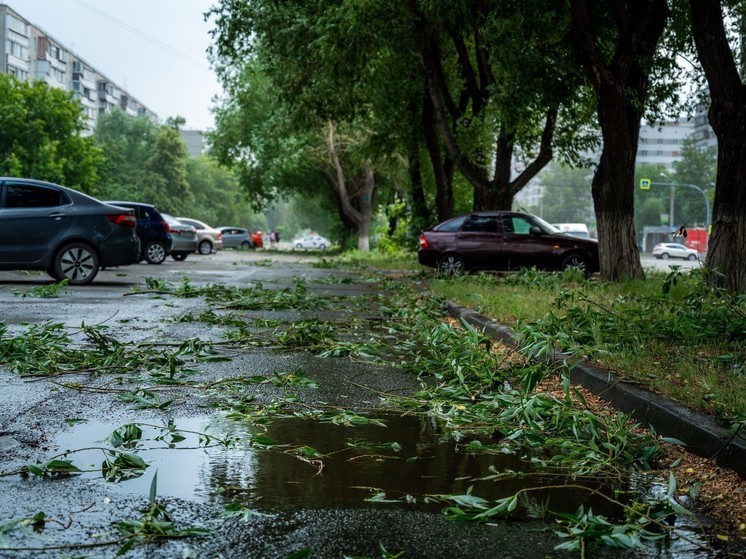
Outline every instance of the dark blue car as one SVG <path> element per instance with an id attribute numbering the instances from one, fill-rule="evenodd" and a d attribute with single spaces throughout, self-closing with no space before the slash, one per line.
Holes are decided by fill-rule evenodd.
<path id="1" fill-rule="evenodd" d="M 70 285 L 86 285 L 93 281 L 101 268 L 122 266 L 135 263 L 140 253 L 140 244 L 135 232 L 136 222 L 131 210 L 108 205 L 85 194 L 63 186 L 37 180 L 0 176 L 0 270 L 44 270 L 57 280 L 67 280 Z"/>
<path id="2" fill-rule="evenodd" d="M 161 264 L 171 252 L 173 243 L 169 225 L 160 213 L 153 205 L 144 203 L 125 201 L 106 201 L 107 204 L 134 210 L 137 223 L 136 230 L 141 244 L 140 261 L 144 260 L 151 264 Z"/>

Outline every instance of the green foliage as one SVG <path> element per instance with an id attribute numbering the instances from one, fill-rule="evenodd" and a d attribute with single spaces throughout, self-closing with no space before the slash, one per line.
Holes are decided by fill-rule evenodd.
<path id="1" fill-rule="evenodd" d="M 734 420 L 746 413 L 741 388 L 746 355 L 743 350 L 746 311 L 743 297 L 727 294 L 708 285 L 705 273 L 695 270 L 687 273 L 675 268 L 667 274 L 649 272 L 645 280 L 617 284 L 594 281 L 568 282 L 558 274 L 538 274 L 528 271 L 503 277 L 485 274 L 452 281 L 434 281 L 431 286 L 439 295 L 468 306 L 515 329 L 527 354 L 537 357 L 549 355 L 556 350 L 572 355 L 585 356 L 610 369 L 623 371 L 627 378 L 694 407 Z"/>
<path id="2" fill-rule="evenodd" d="M 595 225 L 595 217 L 591 192 L 591 185 L 592 169 L 586 168 L 572 168 L 556 164 L 549 166 L 539 174 L 539 178 L 544 189 L 539 207 L 526 208 L 526 210 L 536 214 L 551 223 L 584 223 L 593 229 Z"/>
<path id="3" fill-rule="evenodd" d="M 0 74 L 0 158 L 0 175 L 27 177 L 58 183 L 94 195 L 98 194 L 99 169 L 104 158 L 102 150 L 95 146 L 92 138 L 82 136 L 85 129 L 80 102 L 72 98 L 72 94 L 61 89 L 50 87 L 42 81 L 27 83 L 5 74 Z"/>
<path id="4" fill-rule="evenodd" d="M 95 143 L 104 150 L 106 157 L 102 172 L 101 198 L 115 200 L 149 201 L 141 198 L 143 186 L 145 182 L 145 168 L 154 148 L 158 126 L 146 116 L 133 117 L 120 110 L 113 110 L 99 116 L 94 134 Z"/>
<path id="5" fill-rule="evenodd" d="M 13 290 L 14 295 L 24 298 L 28 297 L 37 298 L 58 298 L 60 294 L 69 292 L 68 288 L 69 280 L 66 278 L 58 282 L 29 288 L 23 291 Z"/>
<path id="6" fill-rule="evenodd" d="M 199 527 L 194 527 L 179 529 L 165 505 L 156 501 L 157 473 L 155 473 L 151 485 L 149 499 L 149 507 L 141 518 L 118 521 L 115 526 L 126 542 L 118 551 L 116 556 L 123 556 L 137 544 L 146 541 L 158 541 L 166 539 L 173 539 L 207 535 L 209 530 Z"/>
<path id="7" fill-rule="evenodd" d="M 184 142 L 181 137 L 177 128 L 173 126 L 162 126 L 156 135 L 152 153 L 146 163 L 145 168 L 145 181 L 141 188 L 142 193 L 137 201 L 146 201 L 155 205 L 163 211 L 175 215 L 184 215 L 193 209 L 193 195 L 187 179 L 187 164 L 188 156 Z"/>
<path id="8" fill-rule="evenodd" d="M 50 477 L 62 477 L 82 473 L 82 471 L 69 460 L 52 459 L 46 462 L 32 465 L 26 465 L 21 467 L 21 475 L 32 474 L 39 477 L 49 476 Z"/>

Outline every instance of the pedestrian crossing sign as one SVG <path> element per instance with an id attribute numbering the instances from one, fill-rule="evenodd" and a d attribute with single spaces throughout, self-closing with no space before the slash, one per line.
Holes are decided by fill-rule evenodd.
<path id="1" fill-rule="evenodd" d="M 647 178 L 644 178 L 640 179 L 640 189 L 643 190 L 650 190 L 651 184 L 651 180 Z"/>

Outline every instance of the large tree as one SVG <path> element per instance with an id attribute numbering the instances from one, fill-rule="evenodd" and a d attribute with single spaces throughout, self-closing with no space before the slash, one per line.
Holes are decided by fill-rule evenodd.
<path id="1" fill-rule="evenodd" d="M 596 93 L 598 118 L 603 140 L 603 150 L 591 185 L 598 228 L 601 276 L 609 281 L 643 277 L 634 225 L 634 172 L 641 120 L 650 96 L 651 76 L 655 65 L 659 43 L 665 28 L 668 13 L 667 0 L 623 1 L 601 0 L 570 0 L 572 22 L 571 35 L 575 51 Z"/>
<path id="2" fill-rule="evenodd" d="M 98 118 L 94 135 L 95 143 L 104 150 L 106 157 L 102 167 L 100 193 L 103 198 L 119 200 L 134 199 L 141 194 L 145 178 L 145 166 L 153 151 L 159 126 L 146 116 L 134 117 L 120 110 L 115 110 L 103 114 Z"/>
<path id="3" fill-rule="evenodd" d="M 346 62 L 345 57 L 355 52 L 339 34 L 350 26 L 346 23 L 357 16 L 339 5 L 322 2 L 290 2 L 282 4 L 234 0 L 216 8 L 216 57 L 229 98 L 219 111 L 214 149 L 223 162 L 234 161 L 241 170 L 242 183 L 255 192 L 263 191 L 264 196 L 255 199 L 261 204 L 278 195 L 290 195 L 295 188 L 311 189 L 321 182 L 337 196 L 340 219 L 348 229 L 358 232 L 358 248 L 366 249 L 376 190 L 395 157 L 390 150 L 400 144 L 395 140 L 387 142 L 381 140 L 381 121 L 372 107 L 373 91 L 384 80 L 371 77 L 380 66 L 370 59 L 356 63 Z M 248 176 L 262 178 L 261 183 L 249 183 Z M 261 100 L 249 92 L 262 90 Z M 295 178 L 291 181 L 277 180 L 289 175 Z M 297 174 L 306 168 L 305 178 Z"/>
<path id="4" fill-rule="evenodd" d="M 82 136 L 85 126 L 82 117 L 82 108 L 69 92 L 47 86 L 44 82 L 38 81 L 30 84 L 0 73 L 0 174 L 34 178 L 63 184 L 91 194 L 97 194 L 98 170 L 104 157 L 102 151 L 94 145 L 92 138 Z"/>
<path id="5" fill-rule="evenodd" d="M 187 163 L 189 158 L 185 144 L 179 132 L 178 126 L 184 121 L 179 119 L 173 119 L 160 128 L 156 136 L 152 153 L 145 166 L 145 178 L 139 200 L 154 204 L 163 211 L 175 215 L 184 215 L 192 209 L 193 195 L 187 177 Z"/>
<path id="6" fill-rule="evenodd" d="M 708 83 L 711 102 L 708 118 L 718 140 L 718 151 L 716 188 L 712 216 L 712 234 L 709 242 L 706 265 L 713 272 L 710 276 L 712 283 L 735 292 L 746 292 L 746 86 L 739 72 L 739 64 L 725 27 L 723 5 L 719 0 L 690 0 L 692 32 L 700 61 Z M 738 4 L 739 11 L 731 13 L 739 23 L 743 23 L 744 7 L 742 2 Z"/>
<path id="7" fill-rule="evenodd" d="M 548 10 L 545 2 L 494 3 L 465 0 L 443 3 L 409 0 L 404 4 L 412 14 L 413 33 L 417 38 L 433 113 L 447 153 L 474 190 L 473 209 L 511 209 L 514 196 L 558 153 L 561 160 L 578 164 L 580 151 L 593 145 L 596 137 L 585 129 L 591 114 L 584 102 L 585 89 L 578 69 L 568 63 L 568 48 L 565 39 L 567 17 L 559 11 Z"/>

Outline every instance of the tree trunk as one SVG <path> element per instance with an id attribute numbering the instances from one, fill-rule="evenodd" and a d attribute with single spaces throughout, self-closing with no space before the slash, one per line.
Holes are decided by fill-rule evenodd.
<path id="1" fill-rule="evenodd" d="M 373 169 L 369 162 L 366 162 L 364 172 L 365 173 L 362 191 L 359 197 L 360 205 L 360 220 L 358 224 L 358 251 L 367 252 L 370 250 L 370 229 L 372 218 L 374 203 L 375 188 L 376 184 Z"/>
<path id="2" fill-rule="evenodd" d="M 474 190 L 474 210 L 511 209 L 513 198 L 552 158 L 552 146 L 557 114 L 556 108 L 548 109 L 540 144 L 536 158 L 512 182 L 510 172 L 514 153 L 513 138 L 501 130 L 497 145 L 496 177 L 492 180 L 488 162 L 478 157 L 472 160 L 459 144 L 456 132 L 460 119 L 467 117 L 469 109 L 478 115 L 481 109 L 487 106 L 495 79 L 491 74 L 484 51 L 480 51 L 476 57 L 478 68 L 476 72 L 470 65 L 470 58 L 462 38 L 456 33 L 451 33 L 456 50 L 460 52 L 459 61 L 462 75 L 470 77 L 471 87 L 466 88 L 470 92 L 462 91 L 460 102 L 454 101 L 443 64 L 443 57 L 437 34 L 419 9 L 416 2 L 410 1 L 408 5 L 414 17 L 414 29 L 422 59 L 428 94 L 432 103 L 434 120 L 448 156 Z M 438 206 L 439 218 L 448 211 L 447 200 L 443 200 L 443 207 Z M 484 6 L 480 3 L 474 3 L 473 7 L 478 11 Z M 479 74 L 481 85 L 474 81 Z M 502 172 L 508 170 L 507 176 Z"/>
<path id="3" fill-rule="evenodd" d="M 724 26 L 721 3 L 710 0 L 691 0 L 692 30 L 699 57 L 709 85 L 711 101 L 709 120 L 718 140 L 718 161 L 715 196 L 712 213 L 712 232 L 708 247 L 706 267 L 713 272 L 709 276 L 711 284 L 735 292 L 746 293 L 746 87 L 742 82 L 738 72 L 738 64 L 729 46 Z"/>
<path id="4" fill-rule="evenodd" d="M 634 227 L 634 170 L 641 118 L 648 97 L 649 77 L 658 42 L 664 30 L 668 12 L 666 0 L 649 0 L 645 2 L 608 2 L 609 19 L 594 19 L 598 0 L 592 0 L 593 10 L 589 6 L 589 0 L 571 0 L 572 34 L 573 46 L 596 93 L 598 118 L 602 132 L 603 149 L 599 165 L 592 181 L 592 191 L 599 235 L 600 272 L 603 279 L 614 281 L 644 277 Z M 612 27 L 617 37 L 615 44 L 606 44 L 606 52 L 601 52 L 599 35 Z"/>
<path id="5" fill-rule="evenodd" d="M 440 139 L 438 135 L 433 103 L 429 93 L 425 93 L 423 100 L 422 123 L 425 143 L 431 162 L 436 188 L 435 204 L 438 221 L 443 221 L 453 216 L 454 207 L 453 180 L 453 167 L 448 158 L 444 158 L 442 153 Z"/>
<path id="6" fill-rule="evenodd" d="M 634 174 L 641 116 L 640 111 L 632 109 L 619 89 L 611 87 L 599 94 L 599 119 L 601 123 L 604 146 L 599 164 L 592 180 L 592 193 L 598 230 L 600 265 L 601 278 L 615 281 L 638 278 L 644 275 L 641 264 L 634 223 Z"/>
<path id="7" fill-rule="evenodd" d="M 409 143 L 408 154 L 409 163 L 408 168 L 410 182 L 411 198 L 411 210 L 413 221 L 417 229 L 424 228 L 430 225 L 432 220 L 430 210 L 427 205 L 423 182 L 420 151 L 422 137 L 417 126 L 413 125 Z M 412 101 L 412 105 L 414 106 L 411 112 L 415 115 L 419 115 L 424 120 L 423 112 L 416 102 Z M 416 116 L 411 119 L 413 123 L 419 120 Z"/>
<path id="8" fill-rule="evenodd" d="M 346 225 L 353 224 L 358 234 L 358 249 L 366 252 L 370 250 L 370 243 L 369 236 L 375 197 L 376 185 L 375 176 L 370 162 L 364 163 L 362 183 L 356 193 L 357 209 L 348 190 L 346 176 L 336 146 L 335 132 L 333 123 L 329 122 L 326 137 L 327 148 L 333 172 L 322 171 L 323 175 L 332 188 L 337 200 L 341 220 Z"/>

